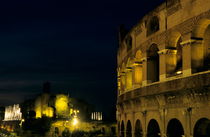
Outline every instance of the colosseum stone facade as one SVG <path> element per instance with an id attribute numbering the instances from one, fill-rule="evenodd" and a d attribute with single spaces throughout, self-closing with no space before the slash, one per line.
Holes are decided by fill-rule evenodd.
<path id="1" fill-rule="evenodd" d="M 117 67 L 118 75 L 118 89 L 117 108 L 118 136 L 123 137 L 210 137 L 210 0 L 168 0 L 143 17 L 131 30 L 127 31 L 122 27 L 120 29 L 119 42 L 119 46 L 117 58 L 118 63 Z"/>

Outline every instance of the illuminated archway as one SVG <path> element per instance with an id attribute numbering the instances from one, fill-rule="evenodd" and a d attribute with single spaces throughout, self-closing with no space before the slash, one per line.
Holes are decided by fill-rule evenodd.
<path id="1" fill-rule="evenodd" d="M 126 90 L 127 90 L 131 89 L 133 85 L 133 80 L 132 71 L 133 67 L 132 69 L 133 65 L 132 67 L 132 61 L 129 59 L 131 58 L 129 58 L 126 65 Z"/>
<path id="2" fill-rule="evenodd" d="M 124 132 L 125 133 L 124 121 L 121 122 L 120 133 L 120 137 L 125 137 L 125 136 Z"/>
<path id="3" fill-rule="evenodd" d="M 210 120 L 206 118 L 201 118 L 203 119 L 198 120 L 195 125 L 194 130 L 194 135 L 193 133 L 194 136 L 192 137 L 210 137 Z"/>
<path id="4" fill-rule="evenodd" d="M 193 42 L 192 41 L 191 52 L 192 52 L 191 56 L 192 60 L 191 59 L 192 67 L 192 71 L 193 73 L 202 71 L 209 70 L 210 68 L 210 62 L 209 64 L 210 56 L 210 20 L 208 19 L 203 19 L 201 20 L 200 20 L 192 32 L 192 34 L 191 38 Z"/>
<path id="5" fill-rule="evenodd" d="M 151 120 L 150 121 L 147 128 L 147 137 L 160 137 L 160 129 L 157 121 L 153 119 Z"/>
<path id="6" fill-rule="evenodd" d="M 181 41 L 182 43 L 181 34 L 178 32 L 172 32 L 170 35 L 170 36 L 167 48 L 166 59 L 166 66 L 167 76 L 171 76 L 175 75 L 183 73 L 182 72 L 182 50 Z"/>
<path id="7" fill-rule="evenodd" d="M 143 132 L 140 120 L 137 120 L 135 126 L 135 137 L 143 137 Z"/>
<path id="8" fill-rule="evenodd" d="M 132 137 L 132 128 L 130 120 L 128 120 L 126 128 L 126 137 Z"/>
<path id="9" fill-rule="evenodd" d="M 147 58 L 148 56 L 147 61 L 147 80 L 150 82 L 154 82 L 159 81 L 159 61 L 158 46 L 156 44 L 152 44 L 148 50 L 147 53 Z"/>
<path id="10" fill-rule="evenodd" d="M 171 119 L 168 124 L 167 127 L 167 137 L 182 137 L 184 134 L 184 130 L 180 121 L 176 119 Z"/>
<path id="11" fill-rule="evenodd" d="M 141 63 L 142 56 L 142 52 L 139 50 L 138 50 L 135 57 L 134 70 L 134 83 L 136 84 L 140 84 L 141 86 L 142 82 L 142 61 Z"/>

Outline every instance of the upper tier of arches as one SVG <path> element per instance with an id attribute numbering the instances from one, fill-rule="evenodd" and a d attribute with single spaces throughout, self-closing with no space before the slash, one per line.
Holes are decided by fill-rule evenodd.
<path id="1" fill-rule="evenodd" d="M 138 88 L 142 86 L 146 86 L 155 82 L 159 82 L 169 80 L 172 78 L 174 78 L 186 76 L 190 76 L 191 74 L 210 70 L 210 24 L 210 13 L 206 18 L 199 19 L 195 25 L 194 25 L 189 33 L 185 34 L 179 30 L 168 31 L 165 37 L 165 41 L 163 43 L 153 40 L 156 42 L 149 41 L 145 47 L 141 46 L 135 49 L 131 52 L 121 56 L 124 60 L 118 60 L 118 90 L 120 95 L 135 88 Z"/>

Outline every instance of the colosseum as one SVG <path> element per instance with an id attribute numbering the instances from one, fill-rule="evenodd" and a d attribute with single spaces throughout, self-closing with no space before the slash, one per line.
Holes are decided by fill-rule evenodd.
<path id="1" fill-rule="evenodd" d="M 122 27 L 120 27 L 119 36 L 119 45 L 117 57 L 118 85 L 117 110 L 118 137 L 210 137 L 210 0 L 168 0 L 144 16 L 131 30 L 127 31 Z"/>

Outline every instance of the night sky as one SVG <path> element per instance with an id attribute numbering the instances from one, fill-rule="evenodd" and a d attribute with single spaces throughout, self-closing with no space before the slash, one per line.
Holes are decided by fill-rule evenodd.
<path id="1" fill-rule="evenodd" d="M 53 93 L 69 93 L 71 97 L 81 98 L 90 103 L 95 105 L 98 111 L 109 111 L 115 107 L 117 91 L 116 86 L 116 56 L 118 44 L 118 27 L 122 24 L 129 28 L 138 23 L 142 16 L 143 16 L 158 5 L 165 0 L 131 0 L 127 1 L 121 0 L 71 0 L 33 0 L 6 0 L 0 4 L 0 84 L 0 105 L 7 105 L 21 102 L 25 99 L 31 98 L 42 92 L 42 84 L 47 81 L 51 82 L 51 88 Z"/>

